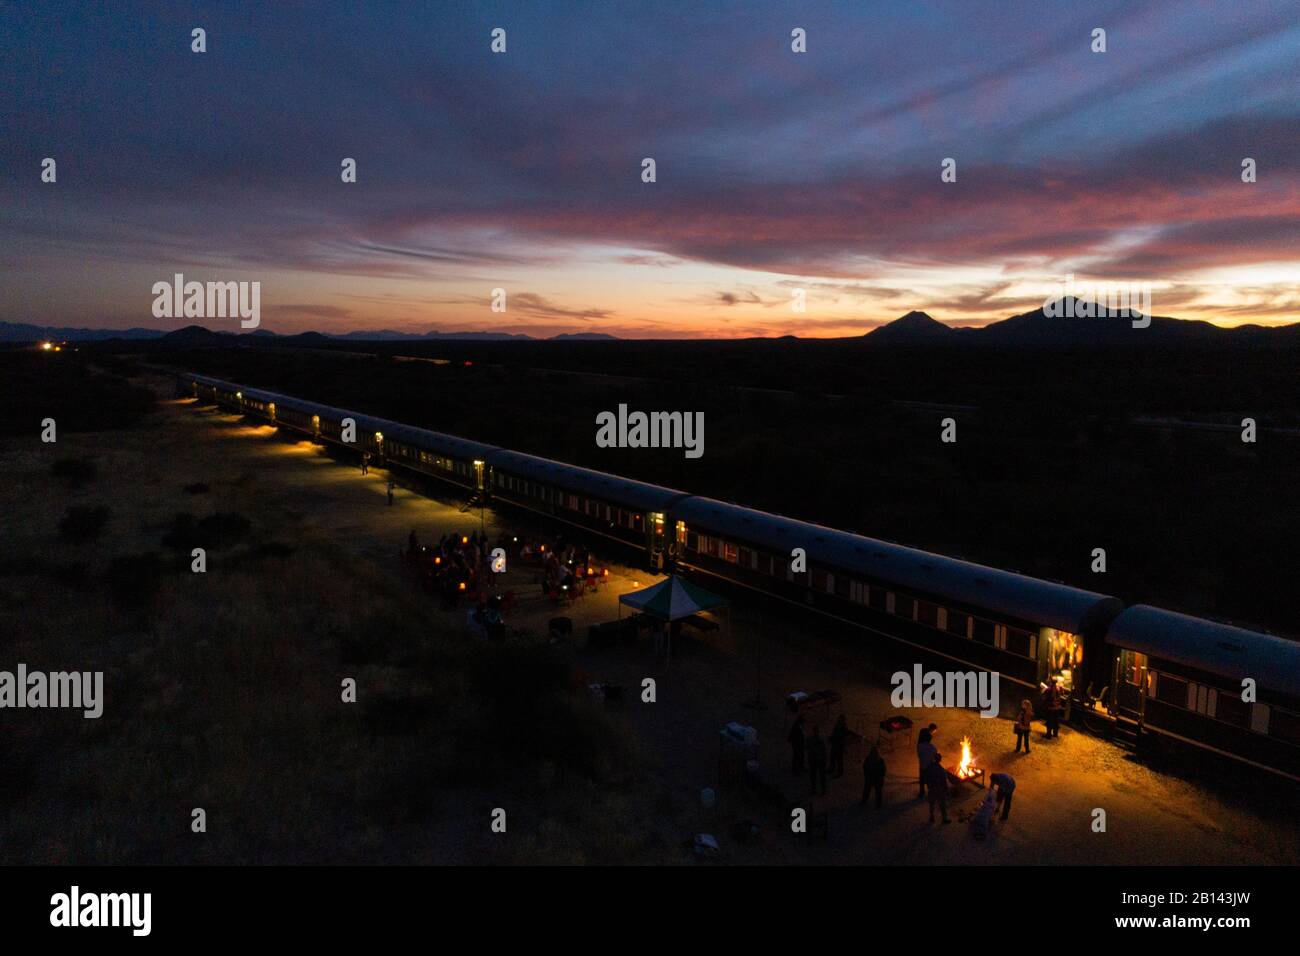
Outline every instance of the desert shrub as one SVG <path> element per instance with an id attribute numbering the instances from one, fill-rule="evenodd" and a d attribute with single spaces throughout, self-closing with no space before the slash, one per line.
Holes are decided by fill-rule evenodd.
<path id="1" fill-rule="evenodd" d="M 189 551 L 196 547 L 208 550 L 216 550 L 236 544 L 251 527 L 251 522 L 241 515 L 234 513 L 216 513 L 200 519 L 189 513 L 176 513 L 173 518 L 172 527 L 163 538 L 163 544 L 179 551 Z"/>
<path id="2" fill-rule="evenodd" d="M 471 665 L 471 680 L 485 713 L 471 733 L 481 738 L 477 745 L 466 737 L 466 745 L 537 761 L 545 760 L 595 779 L 603 779 L 628 765 L 631 755 L 627 736 L 613 725 L 604 712 L 576 688 L 567 656 L 552 645 L 510 641 L 497 645 L 480 645 Z"/>
<path id="3" fill-rule="evenodd" d="M 159 555 L 148 552 L 115 557 L 103 576 L 115 602 L 125 609 L 138 610 L 148 606 L 159 590 L 168 567 Z"/>
<path id="4" fill-rule="evenodd" d="M 248 556 L 253 559 L 286 559 L 292 556 L 297 550 L 294 546 L 277 541 L 270 541 L 257 546 Z"/>
<path id="5" fill-rule="evenodd" d="M 68 540 L 76 542 L 86 542 L 98 537 L 107 523 L 110 513 L 108 507 L 100 506 L 73 506 L 69 508 L 59 525 L 60 534 Z"/>
<path id="6" fill-rule="evenodd" d="M 199 520 L 198 528 L 207 543 L 207 547 L 216 549 L 229 546 L 239 541 L 251 527 L 251 522 L 243 516 L 236 513 L 216 513 Z"/>
<path id="7" fill-rule="evenodd" d="M 93 460 L 80 458 L 65 458 L 55 461 L 51 467 L 52 476 L 62 482 L 70 488 L 78 488 L 96 479 L 97 475 L 97 466 Z"/>
<path id="8" fill-rule="evenodd" d="M 79 585 L 85 583 L 89 576 L 89 565 L 85 562 L 68 562 L 55 565 L 49 569 L 51 576 L 56 580 L 62 583 L 72 585 Z"/>

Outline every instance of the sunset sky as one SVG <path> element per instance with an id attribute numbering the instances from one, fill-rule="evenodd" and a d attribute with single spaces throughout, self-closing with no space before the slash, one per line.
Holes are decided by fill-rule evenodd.
<path id="1" fill-rule="evenodd" d="M 152 318 L 152 284 L 180 272 L 188 279 L 261 281 L 262 327 L 282 333 L 363 329 L 605 332 L 621 336 L 856 335 L 915 308 L 954 324 L 981 324 L 1037 307 L 1065 279 L 1151 283 L 1154 313 L 1231 324 L 1300 322 L 1300 3 L 1013 0 L 915 3 L 603 2 L 68 5 L 55 2 L 0 5 L 0 321 L 97 327 L 186 325 Z M 357 159 L 358 183 L 340 182 L 342 158 Z M 57 159 L 58 183 L 41 183 L 42 158 Z M 192 28 L 206 29 L 208 53 L 190 52 Z M 507 289 L 507 313 L 489 310 L 492 288 Z M 492 28 L 507 30 L 507 53 L 490 52 Z M 957 159 L 957 183 L 940 182 L 943 158 Z M 806 29 L 808 53 L 791 52 L 793 28 Z M 656 159 L 657 183 L 641 182 L 642 158 Z M 1258 182 L 1242 183 L 1242 158 L 1256 160 Z M 1091 52 L 1093 28 L 1106 29 L 1107 53 Z M 791 309 L 795 288 L 807 290 L 806 312 Z"/>

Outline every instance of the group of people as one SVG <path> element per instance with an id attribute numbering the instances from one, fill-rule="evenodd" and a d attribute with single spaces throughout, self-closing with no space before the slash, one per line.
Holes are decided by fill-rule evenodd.
<path id="1" fill-rule="evenodd" d="M 566 545 L 561 537 L 554 549 L 544 552 L 542 563 L 543 567 L 542 584 L 544 591 L 548 596 L 559 597 L 565 592 L 573 594 L 579 593 L 584 585 L 586 568 L 590 566 L 591 556 L 588 550 L 572 544 Z"/>
<path id="2" fill-rule="evenodd" d="M 799 715 L 793 722 L 787 738 L 792 754 L 792 774 L 808 773 L 813 794 L 825 794 L 827 776 L 842 777 L 844 772 L 844 757 L 849 735 L 845 717 L 840 714 L 827 738 L 822 735 L 820 725 L 814 724 L 810 735 L 805 733 L 804 715 Z M 929 799 L 929 822 L 934 823 L 937 809 L 943 824 L 951 823 L 946 807 L 951 783 L 933 738 L 938 730 L 937 724 L 932 723 L 918 733 L 917 745 L 919 799 Z M 872 745 L 863 762 L 863 789 L 860 805 L 865 806 L 873 799 L 876 810 L 882 807 L 886 764 L 877 747 Z M 1010 774 L 996 772 L 988 779 L 1001 809 L 1001 820 L 1008 820 L 1016 782 Z M 1017 724 L 1018 742 L 1020 733 L 1018 719 Z"/>
<path id="3" fill-rule="evenodd" d="M 421 545 L 416 530 L 412 529 L 408 538 L 408 557 L 420 564 L 436 589 L 442 593 L 448 606 L 456 606 L 464 595 L 477 592 L 479 582 L 486 573 L 489 550 L 486 536 L 475 531 L 467 535 L 455 533 L 443 535 L 436 544 Z"/>
<path id="4" fill-rule="evenodd" d="M 919 799 L 929 798 L 929 822 L 934 824 L 936 807 L 940 811 L 942 824 L 951 823 L 947 813 L 947 799 L 950 788 L 947 770 L 943 767 L 942 757 L 934 743 L 934 736 L 938 730 L 937 724 L 931 723 L 919 733 L 917 743 Z M 1001 820 L 1008 820 L 1016 782 L 1010 774 L 999 772 L 991 775 L 988 780 L 997 804 L 1002 808 Z M 1017 723 L 1017 737 L 1019 742 L 1019 717 Z M 1021 716 L 1025 713 L 1022 707 Z"/>
<path id="5" fill-rule="evenodd" d="M 813 794 L 826 794 L 828 774 L 836 780 L 844 775 L 845 755 L 850 735 L 845 716 L 839 714 L 828 737 L 823 738 L 819 724 L 813 724 L 811 735 L 806 734 L 804 717 L 801 713 L 794 719 L 787 738 L 792 750 L 792 773 L 798 775 L 808 771 Z M 877 809 L 881 807 L 885 766 L 877 747 L 873 746 L 863 763 L 864 785 L 861 804 L 866 805 L 870 796 L 874 791 Z"/>

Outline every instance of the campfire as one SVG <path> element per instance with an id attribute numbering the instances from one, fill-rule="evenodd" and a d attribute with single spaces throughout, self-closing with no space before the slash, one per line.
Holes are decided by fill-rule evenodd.
<path id="1" fill-rule="evenodd" d="M 969 736 L 964 736 L 961 741 L 962 756 L 955 773 L 959 780 L 966 780 L 980 773 L 971 750 L 971 742 Z"/>
<path id="2" fill-rule="evenodd" d="M 982 788 L 986 786 L 984 769 L 977 766 L 976 759 L 971 751 L 971 743 L 969 735 L 961 739 L 961 759 L 957 766 L 945 768 L 947 774 L 951 782 L 955 784 L 969 782 Z"/>

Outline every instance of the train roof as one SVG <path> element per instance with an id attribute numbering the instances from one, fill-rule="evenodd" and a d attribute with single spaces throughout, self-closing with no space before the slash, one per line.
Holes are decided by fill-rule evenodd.
<path id="1" fill-rule="evenodd" d="M 960 560 L 706 498 L 691 497 L 674 507 L 674 515 L 690 525 L 694 520 L 712 530 L 785 553 L 796 546 L 804 548 L 812 562 L 858 572 L 863 576 L 938 597 L 944 596 L 969 606 L 1005 614 L 1020 620 L 1080 634 L 1120 609 L 1122 603 L 1113 597 Z"/>
<path id="2" fill-rule="evenodd" d="M 688 493 L 531 455 L 497 448 L 489 454 L 488 460 L 494 467 L 500 467 L 527 478 L 554 483 L 607 501 L 622 502 L 647 510 L 660 511 L 687 497 Z"/>
<path id="3" fill-rule="evenodd" d="M 247 397 L 274 403 L 279 407 L 296 410 L 306 414 L 319 415 L 329 420 L 338 420 L 344 417 L 352 417 L 359 426 L 371 432 L 380 431 L 384 436 L 428 451 L 438 452 L 464 460 L 486 460 L 487 453 L 494 450 L 494 446 L 430 430 L 407 425 L 367 414 L 339 408 L 257 388 L 245 387 L 226 381 L 190 373 L 189 378 L 200 382 L 242 392 Z"/>
<path id="4" fill-rule="evenodd" d="M 1146 605 L 1136 605 L 1126 609 L 1112 621 L 1106 637 L 1108 643 L 1154 657 L 1236 679 L 1252 677 L 1258 684 L 1291 697 L 1300 698 L 1300 642 Z"/>

